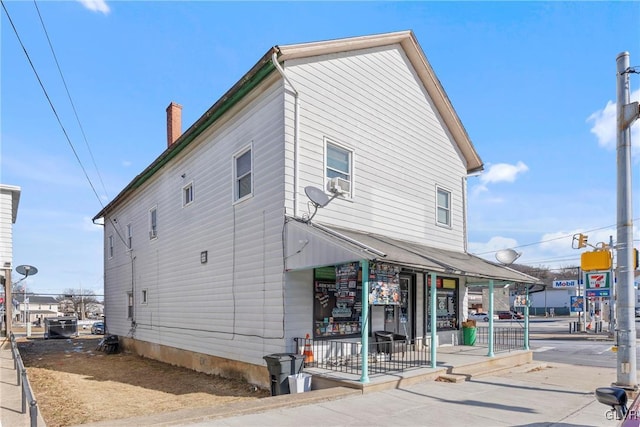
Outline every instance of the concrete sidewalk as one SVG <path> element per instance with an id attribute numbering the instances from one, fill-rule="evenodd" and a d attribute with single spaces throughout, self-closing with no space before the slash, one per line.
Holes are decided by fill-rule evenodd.
<path id="1" fill-rule="evenodd" d="M 31 426 L 28 403 L 26 413 L 22 414 L 22 391 L 20 383 L 18 381 L 18 374 L 15 368 L 9 339 L 5 337 L 0 337 L 0 427 L 14 427 Z M 46 423 L 38 411 L 37 426 L 44 427 Z"/>

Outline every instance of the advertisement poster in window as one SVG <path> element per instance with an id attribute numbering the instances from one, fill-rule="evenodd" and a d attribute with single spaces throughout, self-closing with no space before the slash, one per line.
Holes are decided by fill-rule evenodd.
<path id="1" fill-rule="evenodd" d="M 373 263 L 370 265 L 369 284 L 370 290 L 369 299 L 369 303 L 373 305 L 399 305 L 401 297 L 399 278 L 399 267 L 381 263 Z"/>
<path id="2" fill-rule="evenodd" d="M 356 334 L 360 333 L 361 325 L 362 300 L 361 296 L 362 288 L 358 281 L 359 275 L 359 263 L 350 263 L 329 268 L 320 268 L 315 270 L 314 277 L 315 298 L 314 309 L 315 328 L 314 337 Z"/>

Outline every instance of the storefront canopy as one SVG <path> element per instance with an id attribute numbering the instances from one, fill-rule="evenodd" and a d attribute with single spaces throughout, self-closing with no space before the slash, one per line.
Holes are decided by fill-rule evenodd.
<path id="1" fill-rule="evenodd" d="M 388 236 L 305 222 L 289 217 L 285 227 L 286 244 L 285 251 L 285 270 L 289 271 L 306 269 L 329 265 L 335 265 L 364 259 L 393 264 L 418 271 L 442 273 L 467 277 L 467 283 L 484 282 L 495 280 L 529 284 L 539 283 L 538 279 L 502 265 L 497 264 L 467 253 L 445 250 L 402 240 L 392 238 Z"/>

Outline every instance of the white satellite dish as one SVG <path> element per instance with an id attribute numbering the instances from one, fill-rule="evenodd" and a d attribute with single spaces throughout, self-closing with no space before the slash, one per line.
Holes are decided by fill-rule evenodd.
<path id="1" fill-rule="evenodd" d="M 308 198 L 309 198 L 316 208 L 326 206 L 330 200 L 328 196 L 320 189 L 316 187 L 310 186 L 306 186 L 304 190 Z"/>
<path id="2" fill-rule="evenodd" d="M 496 259 L 501 263 L 506 265 L 510 265 L 523 254 L 519 253 L 512 249 L 505 249 L 498 251 L 495 255 Z"/>

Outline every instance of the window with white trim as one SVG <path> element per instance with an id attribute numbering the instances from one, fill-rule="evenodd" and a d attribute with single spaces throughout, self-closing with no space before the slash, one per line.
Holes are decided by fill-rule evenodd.
<path id="1" fill-rule="evenodd" d="M 114 253 L 114 239 L 113 235 L 109 235 L 108 240 L 108 257 L 111 258 L 113 257 Z"/>
<path id="2" fill-rule="evenodd" d="M 149 235 L 150 239 L 154 239 L 157 238 L 158 227 L 157 222 L 157 207 L 154 207 L 149 210 Z"/>
<path id="3" fill-rule="evenodd" d="M 331 186 L 331 179 L 335 178 L 346 181 L 346 185 L 348 189 L 346 196 L 350 197 L 352 193 L 353 183 L 353 172 L 353 151 L 340 146 L 325 139 L 326 148 L 325 149 L 326 156 L 325 161 L 325 177 L 329 191 Z"/>
<path id="4" fill-rule="evenodd" d="M 441 188 L 437 188 L 437 224 L 451 227 L 451 193 L 448 191 Z"/>
<path id="5" fill-rule="evenodd" d="M 142 304 L 146 305 L 148 301 L 147 299 L 148 297 L 148 293 L 147 289 L 142 289 L 141 294 L 141 304 Z"/>
<path id="6" fill-rule="evenodd" d="M 130 223 L 126 225 L 127 239 L 127 246 L 128 250 L 131 250 L 132 248 L 132 224 Z"/>
<path id="7" fill-rule="evenodd" d="M 192 182 L 184 187 L 183 186 L 182 196 L 183 202 L 183 206 L 186 206 L 190 204 L 194 201 L 194 193 L 193 182 Z"/>
<path id="8" fill-rule="evenodd" d="M 127 313 L 128 319 L 133 319 L 133 305 L 134 303 L 133 292 L 129 291 L 127 293 Z"/>
<path id="9" fill-rule="evenodd" d="M 251 146 L 233 156 L 234 176 L 234 201 L 238 201 L 251 196 L 253 191 L 252 162 L 252 151 Z"/>

